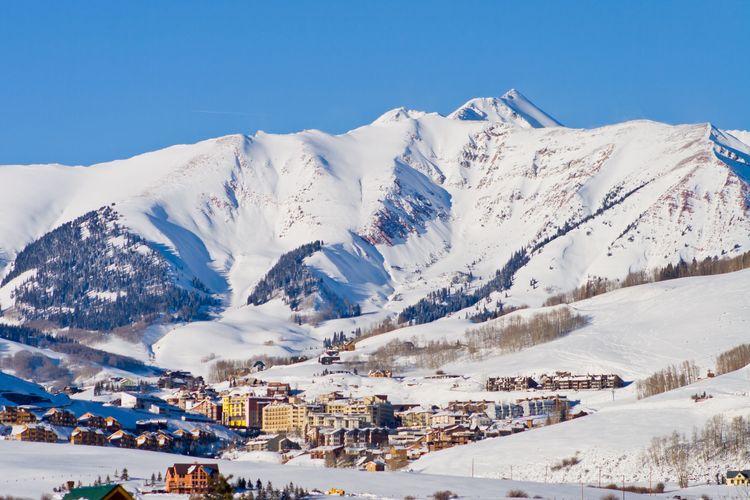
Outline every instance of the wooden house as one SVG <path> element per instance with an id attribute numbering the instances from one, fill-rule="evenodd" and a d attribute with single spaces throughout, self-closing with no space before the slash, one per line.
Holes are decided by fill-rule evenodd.
<path id="1" fill-rule="evenodd" d="M 107 432 L 112 433 L 122 429 L 122 426 L 117 419 L 111 416 L 107 416 L 105 419 L 105 429 Z"/>
<path id="2" fill-rule="evenodd" d="M 106 445 L 107 441 L 105 436 L 101 429 L 95 429 L 88 427 L 83 427 L 79 426 L 74 429 L 70 436 L 70 444 L 85 445 L 102 446 Z"/>
<path id="3" fill-rule="evenodd" d="M 36 424 L 24 424 L 12 430 L 11 437 L 13 440 L 22 441 L 45 442 L 53 443 L 58 441 L 58 435 L 52 428 L 46 425 Z"/>
<path id="4" fill-rule="evenodd" d="M 167 493 L 186 494 L 203 494 L 208 493 L 209 480 L 219 474 L 219 468 L 217 464 L 200 464 L 196 462 L 192 464 L 175 464 L 167 469 L 165 480 L 165 488 Z"/>
<path id="5" fill-rule="evenodd" d="M 373 460 L 365 463 L 365 470 L 368 472 L 380 472 L 385 471 L 385 463 L 380 460 Z"/>
<path id="6" fill-rule="evenodd" d="M 53 425 L 68 427 L 75 427 L 77 424 L 77 418 L 72 412 L 58 408 L 52 408 L 43 414 L 42 421 L 46 422 Z"/>
<path id="7" fill-rule="evenodd" d="M 80 426 L 101 429 L 106 429 L 106 421 L 104 417 L 98 416 L 90 412 L 86 412 L 78 418 L 78 425 Z"/>
<path id="8" fill-rule="evenodd" d="M 152 450 L 156 448 L 157 443 L 155 434 L 147 431 L 140 434 L 136 439 L 136 447 L 139 449 Z"/>
<path id="9" fill-rule="evenodd" d="M 20 425 L 34 423 L 37 421 L 36 415 L 26 408 L 15 406 L 2 406 L 0 409 L 0 423 L 8 425 Z"/>
<path id="10" fill-rule="evenodd" d="M 120 429 L 113 433 L 107 438 L 110 445 L 117 447 L 124 448 L 136 448 L 136 436 L 127 431 Z"/>

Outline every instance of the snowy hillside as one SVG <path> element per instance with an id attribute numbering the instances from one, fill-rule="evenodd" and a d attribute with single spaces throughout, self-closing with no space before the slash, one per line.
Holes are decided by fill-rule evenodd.
<path id="1" fill-rule="evenodd" d="M 394 402 L 428 405 L 467 400 L 511 401 L 550 392 L 485 392 L 483 383 L 491 376 L 535 376 L 562 370 L 577 373 L 617 373 L 628 382 L 638 381 L 665 367 L 692 360 L 700 367 L 701 382 L 638 401 L 635 382 L 617 391 L 554 391 L 571 399 L 591 415 L 557 425 L 428 454 L 413 464 L 412 469 L 426 473 L 471 476 L 473 461 L 475 476 L 540 481 L 547 475 L 550 481 L 597 483 L 601 467 L 603 485 L 625 476 L 646 485 L 651 472 L 653 481 L 676 482 L 675 470 L 665 467 L 644 468 L 641 457 L 654 438 L 668 436 L 675 431 L 690 436 L 694 427 L 700 427 L 715 415 L 724 415 L 728 423 L 734 416 L 750 417 L 750 367 L 711 379 L 705 377 L 709 369 L 715 371 L 717 355 L 749 340 L 750 307 L 745 299 L 750 291 L 750 270 L 716 276 L 689 278 L 626 288 L 569 305 L 591 320 L 588 325 L 562 338 L 516 352 L 506 353 L 489 351 L 479 356 L 467 354 L 439 367 L 447 373 L 462 375 L 459 379 L 428 379 L 435 371 L 398 358 L 391 360 L 401 378 L 374 378 L 344 374 L 313 378 L 322 368 L 314 362 L 270 369 L 261 376 L 270 380 L 283 380 L 313 396 L 335 390 L 347 395 L 388 394 Z M 420 344 L 441 339 L 466 343 L 465 330 L 477 327 L 465 320 L 449 319 L 389 332 L 358 342 L 356 351 L 342 354 L 344 360 L 365 359 L 393 340 L 407 340 Z M 731 460 L 707 461 L 696 457 L 690 464 L 690 483 L 703 483 L 732 465 Z M 550 468 L 575 455 L 581 460 L 577 465 L 556 470 Z M 691 395 L 706 392 L 711 398 L 695 403 Z M 529 309 L 506 316 L 538 314 L 539 310 Z"/>
<path id="2" fill-rule="evenodd" d="M 548 296 L 571 289 L 594 277 L 623 278 L 628 272 L 713 256 L 732 256 L 750 249 L 750 222 L 748 215 L 750 146 L 708 124 L 674 126 L 639 120 L 590 130 L 565 128 L 517 91 L 511 91 L 498 98 L 473 99 L 446 117 L 400 108 L 387 113 L 374 122 L 338 136 L 312 130 L 286 135 L 227 136 L 88 167 L 46 165 L 0 166 L 0 212 L 13 216 L 0 218 L 0 274 L 7 277 L 23 267 L 15 259 L 29 245 L 63 223 L 113 203 L 121 224 L 179 270 L 170 279 L 189 288 L 191 278 L 222 301 L 224 309 L 211 321 L 191 324 L 186 331 L 227 333 L 235 346 L 248 345 L 273 355 L 301 351 L 317 342 L 329 329 L 296 324 L 291 317 L 310 319 L 366 314 L 360 324 L 380 320 L 443 288 L 468 295 L 459 308 L 440 312 L 438 316 L 469 306 L 540 305 Z M 311 286 L 306 300 L 247 304 L 262 279 L 289 251 L 320 239 L 324 245 L 299 264 L 304 282 Z M 16 305 L 18 280 L 10 280 L 0 290 L 0 307 L 7 312 Z M 59 319 L 52 312 L 23 316 L 20 306 L 4 320 Z M 259 341 L 280 327 L 290 333 Z M 493 283 L 497 271 L 505 267 L 508 275 Z M 70 300 L 55 307 L 75 309 Z M 341 312 L 319 315 L 326 307 Z M 253 332 L 239 325 L 258 325 Z M 273 291 L 269 300 L 283 296 Z"/>

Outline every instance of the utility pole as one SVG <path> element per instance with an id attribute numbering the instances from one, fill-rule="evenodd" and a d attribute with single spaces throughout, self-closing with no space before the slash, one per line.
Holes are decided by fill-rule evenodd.
<path id="1" fill-rule="evenodd" d="M 581 490 L 581 500 L 584 500 L 584 491 L 583 482 L 581 478 L 580 482 Z"/>
<path id="2" fill-rule="evenodd" d="M 510 465 L 510 480 L 513 480 L 513 465 Z"/>
<path id="3" fill-rule="evenodd" d="M 622 487 L 622 499 L 625 500 L 625 477 L 623 474 Z"/>
<path id="4" fill-rule="evenodd" d="M 472 458 L 471 463 L 471 476 L 473 479 L 474 475 L 474 458 Z"/>
<path id="5" fill-rule="evenodd" d="M 601 467 L 599 467 L 598 476 L 598 487 L 601 488 Z"/>

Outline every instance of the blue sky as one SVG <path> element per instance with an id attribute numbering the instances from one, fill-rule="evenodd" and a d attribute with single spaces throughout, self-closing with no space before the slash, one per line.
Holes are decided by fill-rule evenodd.
<path id="1" fill-rule="evenodd" d="M 749 1 L 546 2 L 516 1 L 240 2 L 209 1 L 27 2 L 3 2 L 0 14 L 0 164 L 43 162 L 86 164 L 124 157 L 174 144 L 234 133 L 288 132 L 315 127 L 335 134 L 371 121 L 386 110 L 402 105 L 417 109 L 447 113 L 472 97 L 498 95 L 513 86 L 567 126 L 589 127 L 635 118 L 647 118 L 673 123 L 712 122 L 723 128 L 750 129 Z"/>

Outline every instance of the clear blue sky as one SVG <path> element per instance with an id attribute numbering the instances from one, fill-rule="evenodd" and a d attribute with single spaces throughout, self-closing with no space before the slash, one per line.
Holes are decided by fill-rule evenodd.
<path id="1" fill-rule="evenodd" d="M 211 1 L 44 2 L 4 1 L 0 10 L 0 163 L 56 162 L 86 164 L 124 157 L 174 144 L 234 133 L 289 132 L 311 127 L 339 133 L 373 120 L 383 112 L 398 106 L 447 113 L 472 97 L 497 95 L 514 86 L 561 122 L 574 127 L 590 127 L 637 117 L 676 123 L 711 121 L 723 128 L 750 128 L 750 1 L 549 1 L 476 1 L 279 2 Z"/>

